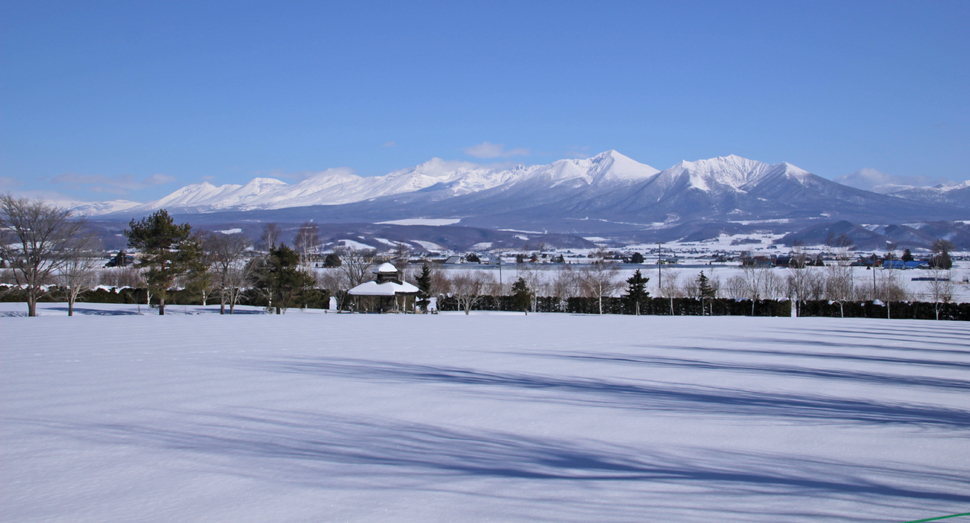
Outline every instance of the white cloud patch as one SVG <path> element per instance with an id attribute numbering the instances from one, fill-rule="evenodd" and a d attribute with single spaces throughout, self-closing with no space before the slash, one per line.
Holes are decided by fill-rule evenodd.
<path id="1" fill-rule="evenodd" d="M 122 175 L 111 177 L 103 175 L 88 175 L 73 173 L 65 173 L 51 178 L 50 183 L 61 184 L 72 190 L 85 190 L 95 193 L 105 193 L 119 195 L 125 195 L 131 192 L 155 186 L 167 184 L 176 181 L 175 177 L 164 174 L 155 174 L 139 180 L 133 175 Z"/>
<path id="2" fill-rule="evenodd" d="M 860 189 L 879 192 L 892 186 L 904 186 L 923 187 L 941 185 L 954 185 L 958 182 L 941 178 L 933 178 L 924 175 L 910 176 L 893 175 L 881 172 L 875 169 L 864 168 L 849 174 L 837 177 L 833 181 L 841 184 Z"/>
<path id="3" fill-rule="evenodd" d="M 6 176 L 0 176 L 0 188 L 14 188 L 23 185 L 21 181 L 15 178 Z"/>
<path id="4" fill-rule="evenodd" d="M 382 145 L 383 148 L 396 147 L 397 145 L 396 141 L 389 141 Z"/>
<path id="5" fill-rule="evenodd" d="M 589 146 L 580 147 L 576 146 L 572 146 L 563 156 L 566 158 L 584 159 L 590 157 L 590 155 L 588 152 Z"/>
<path id="6" fill-rule="evenodd" d="M 495 144 L 485 141 L 484 143 L 465 148 L 464 152 L 469 155 L 478 158 L 506 158 L 514 156 L 529 156 L 530 150 L 526 148 L 517 148 L 506 151 L 504 144 Z"/>

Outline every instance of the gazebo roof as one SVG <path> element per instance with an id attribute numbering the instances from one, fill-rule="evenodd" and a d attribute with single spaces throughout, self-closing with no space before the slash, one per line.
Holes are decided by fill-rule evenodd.
<path id="1" fill-rule="evenodd" d="M 379 274 L 389 274 L 393 273 L 395 274 L 398 272 L 397 268 L 393 265 L 389 263 L 383 263 L 374 270 L 374 273 Z"/>
<path id="2" fill-rule="evenodd" d="M 404 294 L 413 294 L 420 291 L 417 287 L 407 282 L 403 283 L 390 282 L 378 283 L 375 281 L 369 281 L 359 285 L 347 292 L 351 295 L 360 296 L 392 296 Z"/>

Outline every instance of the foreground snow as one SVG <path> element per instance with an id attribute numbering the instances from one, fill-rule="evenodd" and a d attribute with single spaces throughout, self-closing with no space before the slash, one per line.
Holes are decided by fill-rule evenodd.
<path id="1" fill-rule="evenodd" d="M 294 310 L 279 317 L 244 309 L 242 315 L 219 317 L 215 308 L 170 306 L 165 317 L 139 315 L 136 306 L 79 304 L 76 318 L 66 318 L 63 304 L 41 304 L 41 318 L 22 318 L 23 304 L 0 305 L 0 521 L 377 521 L 797 521 L 808 520 L 901 521 L 968 511 L 970 500 L 966 479 L 970 474 L 970 324 L 953 322 L 723 317 L 640 317 L 508 314 L 413 316 L 336 315 Z"/>

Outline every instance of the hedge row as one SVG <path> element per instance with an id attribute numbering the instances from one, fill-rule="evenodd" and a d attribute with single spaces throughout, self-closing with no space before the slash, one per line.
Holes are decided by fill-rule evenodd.
<path id="1" fill-rule="evenodd" d="M 951 304 L 939 304 L 923 302 L 891 302 L 888 312 L 886 305 L 869 302 L 845 302 L 841 308 L 838 303 L 826 301 L 803 301 L 798 303 L 798 316 L 809 317 L 842 317 L 863 318 L 936 319 L 939 308 L 939 320 L 970 321 L 970 303 Z M 703 315 L 726 316 L 791 316 L 791 301 L 762 300 L 755 301 L 752 308 L 752 300 L 715 299 L 702 301 L 688 298 L 649 298 L 640 304 L 640 315 Z M 599 300 L 595 298 L 570 298 L 564 301 L 551 297 L 541 297 L 536 300 L 536 312 L 556 312 L 594 314 L 599 313 Z M 498 311 L 520 311 L 512 296 L 489 296 L 478 301 L 471 309 L 475 310 Z M 635 314 L 635 309 L 629 299 L 610 297 L 602 300 L 604 314 Z M 452 296 L 438 299 L 438 308 L 442 311 L 459 311 L 458 301 Z"/>
<path id="2" fill-rule="evenodd" d="M 936 319 L 936 311 L 939 310 L 939 320 L 970 321 L 970 303 L 950 303 L 946 304 L 923 302 L 891 302 L 887 310 L 887 305 L 870 302 L 845 302 L 842 307 L 836 302 L 820 301 L 805 301 L 798 304 L 798 316 L 833 317 L 841 317 L 844 309 L 844 317 L 863 318 L 926 319 Z"/>
<path id="3" fill-rule="evenodd" d="M 970 321 L 970 303 L 944 304 L 921 302 L 892 302 L 888 311 L 886 305 L 869 302 L 845 302 L 841 307 L 837 302 L 821 301 L 800 301 L 796 315 L 803 317 L 891 318 L 898 319 L 936 319 L 939 309 L 939 320 Z M 753 309 L 751 300 L 716 299 L 703 301 L 689 298 L 648 298 L 640 304 L 640 315 L 778 316 L 791 316 L 791 301 L 764 300 L 755 301 Z M 129 304 L 146 304 L 147 289 L 122 288 L 110 290 L 100 288 L 81 293 L 77 302 Z M 536 301 L 535 311 L 592 314 L 599 313 L 599 300 L 595 298 L 569 298 L 566 302 L 553 297 L 539 297 Z M 479 300 L 471 309 L 490 311 L 520 311 L 512 296 L 489 296 Z M 311 289 L 303 293 L 293 306 L 321 309 L 329 306 L 329 290 Z M 633 304 L 625 298 L 603 297 L 603 314 L 636 314 Z M 184 291 L 169 292 L 168 305 L 201 305 L 201 297 Z M 0 284 L 0 302 L 26 302 L 22 291 Z M 241 295 L 238 305 L 267 306 L 266 300 L 249 289 Z M 454 297 L 438 298 L 438 309 L 442 311 L 459 311 L 458 302 Z M 64 295 L 55 289 L 39 300 L 45 302 L 64 301 Z M 208 304 L 218 304 L 218 296 L 210 296 Z"/>
<path id="4" fill-rule="evenodd" d="M 103 288 L 80 292 L 77 301 L 79 303 L 145 304 L 147 300 L 147 290 L 142 288 L 126 288 L 108 290 Z M 329 304 L 329 292 L 321 289 L 311 289 L 301 294 L 294 307 L 321 308 L 327 308 Z M 202 305 L 201 296 L 185 291 L 177 290 L 168 292 L 167 305 Z M 26 298 L 21 290 L 0 285 L 0 301 L 7 302 L 25 302 Z M 241 294 L 238 305 L 267 306 L 266 300 L 253 291 L 249 290 Z M 59 292 L 55 286 L 48 294 L 40 298 L 40 302 L 60 302 L 65 301 L 64 292 Z M 218 295 L 210 295 L 207 301 L 208 305 L 219 304 Z M 153 296 L 152 305 L 157 304 L 157 299 Z"/>
<path id="5" fill-rule="evenodd" d="M 640 303 L 640 315 L 708 315 L 723 316 L 728 315 L 791 316 L 790 302 L 786 301 L 765 300 L 755 301 L 753 309 L 751 300 L 708 299 L 704 301 L 686 298 L 649 298 Z M 540 312 L 557 312 L 591 314 L 599 313 L 599 299 L 574 297 L 563 301 L 553 297 L 539 297 L 536 301 L 535 311 Z M 475 310 L 506 311 L 520 311 L 512 296 L 489 296 L 478 301 L 471 309 Z M 602 313 L 607 314 L 635 314 L 636 310 L 634 305 L 629 299 L 605 296 L 602 300 Z M 438 299 L 438 309 L 442 311 L 460 311 L 457 300 L 452 296 Z"/>

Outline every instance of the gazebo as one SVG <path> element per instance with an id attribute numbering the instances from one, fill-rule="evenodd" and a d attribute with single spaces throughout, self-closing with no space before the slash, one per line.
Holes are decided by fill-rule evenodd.
<path id="1" fill-rule="evenodd" d="M 357 297 L 376 297 L 377 303 L 375 309 L 383 313 L 389 301 L 393 304 L 391 310 L 398 313 L 402 308 L 398 302 L 397 296 L 415 296 L 420 292 L 417 287 L 409 283 L 401 281 L 398 270 L 391 263 L 384 263 L 375 269 L 376 279 L 361 284 L 348 291 L 349 295 Z"/>

